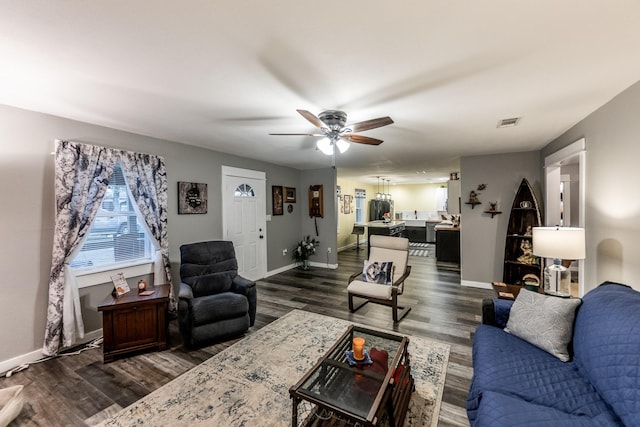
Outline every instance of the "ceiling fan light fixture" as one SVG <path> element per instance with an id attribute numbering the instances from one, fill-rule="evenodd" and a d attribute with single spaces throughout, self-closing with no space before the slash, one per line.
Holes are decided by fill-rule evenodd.
<path id="1" fill-rule="evenodd" d="M 350 147 L 350 143 L 341 139 L 339 139 L 336 143 L 336 145 L 338 149 L 341 154 L 346 152 L 349 148 Z"/>
<path id="2" fill-rule="evenodd" d="M 333 153 L 333 146 L 331 142 L 328 138 L 323 138 L 318 141 L 317 142 L 317 147 L 323 154 L 328 155 L 332 155 Z"/>

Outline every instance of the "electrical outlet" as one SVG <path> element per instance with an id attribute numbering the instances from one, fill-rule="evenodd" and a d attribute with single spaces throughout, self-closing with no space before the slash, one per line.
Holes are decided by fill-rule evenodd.
<path id="1" fill-rule="evenodd" d="M 331 253 L 332 252 L 330 247 L 327 248 L 327 253 Z"/>
<path id="2" fill-rule="evenodd" d="M 283 256 L 287 255 L 288 251 L 289 250 L 285 248 L 282 252 Z"/>

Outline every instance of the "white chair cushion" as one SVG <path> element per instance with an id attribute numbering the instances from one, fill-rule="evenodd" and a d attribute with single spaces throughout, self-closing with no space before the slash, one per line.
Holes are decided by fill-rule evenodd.
<path id="1" fill-rule="evenodd" d="M 347 289 L 349 293 L 353 293 L 358 295 L 362 295 L 374 298 L 382 299 L 391 300 L 392 290 L 392 286 L 365 282 L 358 280 L 354 280 L 349 284 Z"/>
<path id="2" fill-rule="evenodd" d="M 0 426 L 6 426 L 19 415 L 23 407 L 24 396 L 22 392 L 24 387 L 21 385 L 16 385 L 8 388 L 0 389 Z"/>

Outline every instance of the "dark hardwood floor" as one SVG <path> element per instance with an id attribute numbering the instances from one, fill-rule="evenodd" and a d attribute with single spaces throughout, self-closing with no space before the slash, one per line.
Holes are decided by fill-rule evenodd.
<path id="1" fill-rule="evenodd" d="M 390 308 L 374 304 L 368 304 L 352 315 L 347 308 L 346 282 L 349 275 L 361 269 L 367 251 L 344 250 L 338 254 L 339 269 L 335 270 L 314 267 L 309 271 L 294 269 L 267 278 L 258 282 L 258 311 L 256 324 L 248 333 L 253 333 L 293 309 L 305 310 L 448 343 L 451 349 L 439 422 L 440 426 L 468 426 L 465 409 L 465 400 L 472 373 L 471 360 L 471 346 L 474 330 L 480 320 L 482 298 L 493 297 L 493 291 L 461 287 L 459 272 L 437 268 L 434 258 L 409 257 L 413 268 L 400 301 L 412 307 L 411 313 L 398 324 L 392 323 Z M 27 369 L 0 380 L 0 388 L 20 383 L 25 385 L 25 404 L 23 410 L 11 426 L 72 426 L 91 425 L 99 422 L 168 382 L 242 338 L 232 340 L 196 350 L 184 349 L 174 320 L 170 324 L 170 348 L 165 351 L 140 354 L 107 364 L 102 364 L 102 349 L 98 348 L 32 365 Z"/>

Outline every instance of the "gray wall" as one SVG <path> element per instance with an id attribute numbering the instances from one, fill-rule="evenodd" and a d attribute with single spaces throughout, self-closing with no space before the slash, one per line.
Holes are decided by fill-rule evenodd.
<path id="1" fill-rule="evenodd" d="M 300 179 L 300 171 L 292 169 L 278 173 L 267 173 L 267 213 L 272 216 L 270 221 L 267 222 L 267 243 L 268 247 L 267 256 L 267 263 L 269 272 L 293 263 L 292 256 L 292 251 L 301 234 L 301 222 L 303 213 L 306 208 L 307 199 L 306 194 L 306 190 L 299 185 Z M 293 210 L 292 214 L 287 212 L 287 208 L 288 202 L 284 204 L 283 215 L 273 216 L 272 201 L 272 186 L 279 186 L 296 188 L 296 203 L 291 203 Z M 288 253 L 283 256 L 283 249 L 287 249 Z"/>
<path id="2" fill-rule="evenodd" d="M 301 232 L 302 236 L 307 236 L 316 237 L 316 231 L 315 224 L 317 224 L 319 234 L 316 238 L 320 243 L 316 254 L 309 259 L 313 263 L 325 264 L 328 268 L 337 265 L 337 249 L 336 251 L 337 239 L 336 189 L 337 181 L 336 170 L 332 168 L 321 169 L 301 171 L 300 186 L 302 193 L 303 203 L 300 207 L 302 212 Z M 309 217 L 308 198 L 309 186 L 318 184 L 323 185 L 324 218 L 319 217 L 315 220 Z M 328 248 L 331 248 L 331 253 L 326 252 Z"/>
<path id="3" fill-rule="evenodd" d="M 523 178 L 527 178 L 535 193 L 542 213 L 544 210 L 541 194 L 541 171 L 539 151 L 519 153 L 462 157 L 461 162 L 461 192 L 462 202 L 461 225 L 461 278 L 463 282 L 479 282 L 483 284 L 502 280 L 505 242 L 510 210 L 518 188 Z M 486 189 L 478 192 L 481 203 L 473 208 L 465 203 L 469 198 L 470 191 L 477 190 L 478 184 L 486 184 Z M 498 210 L 503 212 L 492 219 L 490 214 L 484 213 L 489 207 L 488 203 L 498 201 Z"/>
<path id="4" fill-rule="evenodd" d="M 65 139 L 160 155 L 166 159 L 169 191 L 169 239 L 174 281 L 178 278 L 179 248 L 181 244 L 204 240 L 221 238 L 221 165 L 264 171 L 267 177 L 267 213 L 271 214 L 270 185 L 298 186 L 298 199 L 294 213 L 272 218 L 267 224 L 268 271 L 291 265 L 291 258 L 282 256 L 282 247 L 293 248 L 304 232 L 310 234 L 306 204 L 307 180 L 325 184 L 325 195 L 332 195 L 335 183 L 334 170 L 329 167 L 325 170 L 306 173 L 293 169 L 172 142 L 0 105 L 0 167 L 1 195 L 5 205 L 0 212 L 2 235 L 0 266 L 3 308 L 0 314 L 0 344 L 0 363 L 42 349 L 48 297 L 48 281 L 51 258 L 54 218 L 53 155 L 55 138 Z M 209 198 L 208 213 L 204 215 L 177 215 L 177 181 L 208 183 Z M 95 308 L 111 290 L 112 283 L 80 289 L 86 332 L 101 328 L 101 318 Z M 327 218 L 321 222 L 327 230 L 333 230 L 332 237 L 335 245 L 335 219 Z M 325 202 L 325 211 L 331 213 L 331 196 Z M 331 237 L 321 236 L 323 243 L 331 241 Z M 137 278 L 130 278 L 130 284 L 137 282 Z"/>
<path id="5" fill-rule="evenodd" d="M 585 222 L 586 244 L 585 275 L 585 292 L 606 280 L 621 282 L 640 290 L 640 198 L 636 194 L 636 186 L 640 180 L 640 169 L 637 162 L 640 157 L 640 121 L 637 116 L 640 109 L 640 83 L 639 81 L 597 110 L 545 147 L 542 151 L 542 158 L 583 137 L 586 141 L 586 197 Z"/>

